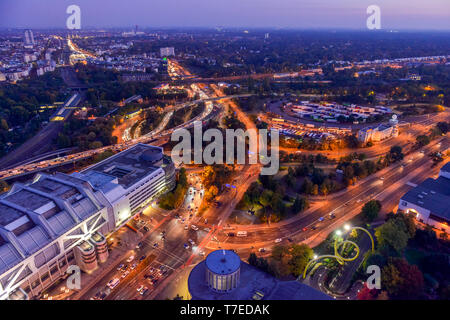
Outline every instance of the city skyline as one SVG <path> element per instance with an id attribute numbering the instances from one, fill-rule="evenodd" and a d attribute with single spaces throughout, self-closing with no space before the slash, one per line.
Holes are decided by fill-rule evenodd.
<path id="1" fill-rule="evenodd" d="M 175 0 L 163 1 L 152 1 L 132 0 L 125 3 L 118 1 L 98 2 L 94 4 L 85 0 L 75 2 L 66 0 L 61 1 L 49 0 L 45 1 L 45 6 L 40 2 L 25 0 L 16 1 L 6 0 L 0 4 L 0 28 L 64 28 L 67 17 L 66 9 L 69 5 L 76 4 L 81 8 L 82 28 L 94 27 L 99 28 L 139 26 L 145 27 L 213 27 L 217 26 L 232 27 L 267 28 L 322 29 L 365 29 L 368 15 L 365 10 L 371 5 L 378 5 L 381 10 L 381 28 L 385 30 L 450 30 L 450 22 L 448 15 L 450 4 L 447 0 L 432 0 L 427 3 L 427 8 L 423 8 L 421 0 L 395 1 L 380 0 L 375 3 L 368 0 L 359 1 L 343 0 L 337 4 L 332 0 L 305 1 L 282 0 L 277 2 L 266 0 L 261 1 L 249 0 L 244 2 L 233 0 L 226 3 L 201 0 L 181 2 Z"/>

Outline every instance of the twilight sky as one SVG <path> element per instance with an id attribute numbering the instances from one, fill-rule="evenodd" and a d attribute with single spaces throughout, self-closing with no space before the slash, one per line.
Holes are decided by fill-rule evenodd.
<path id="1" fill-rule="evenodd" d="M 0 0 L 0 28 L 17 27 L 41 28 L 52 27 L 65 28 L 67 16 L 66 9 L 71 3 L 81 7 L 81 27 L 129 27 L 136 24 L 142 27 L 212 27 L 216 26 L 235 27 L 259 27 L 268 28 L 277 27 L 300 28 L 344 28 L 361 29 L 366 28 L 367 6 L 375 4 L 381 8 L 381 29 L 429 29 L 450 30 L 450 0 Z"/>

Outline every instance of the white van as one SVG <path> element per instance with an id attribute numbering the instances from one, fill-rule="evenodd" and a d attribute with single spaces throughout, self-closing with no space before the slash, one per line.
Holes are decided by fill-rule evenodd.
<path id="1" fill-rule="evenodd" d="M 247 235 L 247 231 L 238 231 L 237 233 L 237 237 L 246 237 Z"/>

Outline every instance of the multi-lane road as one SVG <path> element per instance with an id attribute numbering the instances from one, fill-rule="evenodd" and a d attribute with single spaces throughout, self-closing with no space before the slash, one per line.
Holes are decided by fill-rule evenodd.
<path id="1" fill-rule="evenodd" d="M 247 226 L 237 225 L 231 225 L 234 232 L 246 230 L 248 237 L 227 237 L 227 232 L 220 232 L 217 238 L 219 242 L 210 242 L 206 248 L 217 249 L 218 247 L 245 250 L 264 247 L 268 248 L 274 245 L 274 240 L 280 238 L 287 242 L 291 241 L 305 241 L 313 246 L 318 244 L 325 238 L 329 231 L 340 226 L 344 222 L 360 212 L 361 207 L 370 199 L 381 199 L 385 209 L 393 209 L 403 194 L 407 192 L 413 185 L 421 182 L 431 175 L 438 173 L 440 166 L 433 166 L 433 162 L 427 154 L 440 150 L 447 150 L 449 146 L 448 136 L 440 139 L 423 149 L 423 153 L 419 151 L 410 154 L 401 162 L 392 165 L 364 179 L 339 197 L 313 204 L 312 208 L 290 219 L 269 225 L 251 225 Z M 324 221 L 318 222 L 322 216 Z"/>

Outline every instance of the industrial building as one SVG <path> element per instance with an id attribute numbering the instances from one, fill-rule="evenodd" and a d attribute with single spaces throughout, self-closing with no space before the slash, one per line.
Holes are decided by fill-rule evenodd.
<path id="1" fill-rule="evenodd" d="M 441 168 L 438 178 L 436 179 L 429 178 L 424 181 L 408 192 L 400 199 L 399 205 L 399 209 L 407 213 L 415 215 L 416 219 L 422 223 L 429 225 L 439 230 L 449 233 L 450 213 L 450 161 Z"/>
<path id="2" fill-rule="evenodd" d="M 38 173 L 30 183 L 15 183 L 10 191 L 0 196 L 0 299 L 21 299 L 36 297 L 56 281 L 62 278 L 70 265 L 78 265 L 82 271 L 89 273 L 95 269 L 109 257 L 105 236 L 121 227 L 137 214 L 156 197 L 174 187 L 175 181 L 175 168 L 169 157 L 164 157 L 162 148 L 143 144 L 138 144 L 130 148 L 92 166 L 83 171 L 70 174 L 59 173 L 53 174 Z"/>

